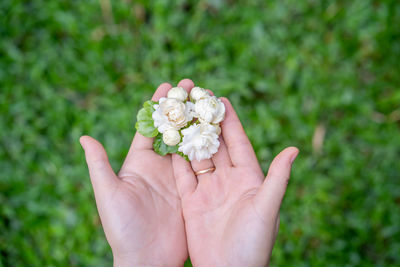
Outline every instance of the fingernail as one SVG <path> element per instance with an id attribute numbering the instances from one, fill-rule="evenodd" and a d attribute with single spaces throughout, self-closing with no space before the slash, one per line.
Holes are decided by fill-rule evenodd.
<path id="1" fill-rule="evenodd" d="M 293 163 L 297 157 L 299 153 L 299 150 L 297 150 L 297 151 L 292 157 L 290 161 L 291 164 L 293 164 Z"/>

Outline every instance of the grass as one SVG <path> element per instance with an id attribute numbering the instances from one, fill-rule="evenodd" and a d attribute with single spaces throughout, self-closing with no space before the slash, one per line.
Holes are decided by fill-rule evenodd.
<path id="1" fill-rule="evenodd" d="M 111 266 L 112 256 L 101 228 L 83 155 L 77 139 L 84 134 L 89 134 L 101 141 L 108 152 L 113 167 L 117 171 L 125 156 L 134 132 L 135 115 L 143 101 L 148 100 L 159 83 L 166 81 L 176 84 L 182 78 L 190 77 L 200 86 L 212 89 L 218 96 L 227 96 L 235 107 L 253 144 L 264 171 L 274 156 L 287 145 L 300 147 L 301 153 L 295 164 L 289 188 L 282 207 L 280 232 L 270 266 L 400 266 L 400 137 L 400 3 L 395 0 L 379 1 L 365 0 L 343 1 L 226 1 L 129 1 L 90 0 L 84 1 L 5 0 L 0 3 L 0 266 Z"/>

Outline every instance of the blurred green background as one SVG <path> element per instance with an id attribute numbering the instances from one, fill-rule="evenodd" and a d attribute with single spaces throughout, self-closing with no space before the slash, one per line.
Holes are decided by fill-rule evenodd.
<path id="1" fill-rule="evenodd" d="M 83 153 L 78 142 L 80 135 L 88 134 L 100 140 L 107 150 L 114 169 L 118 170 L 127 152 L 134 133 L 135 115 L 143 101 L 148 100 L 159 83 L 166 81 L 176 84 L 182 78 L 192 78 L 197 85 L 214 90 L 217 95 L 229 97 L 238 112 L 265 171 L 275 154 L 287 146 L 296 145 L 302 152 L 295 163 L 291 182 L 282 207 L 280 232 L 270 266 L 400 266 L 400 2 L 363 0 L 345 1 L 236 1 L 232 0 L 196 1 L 161 1 L 101 0 L 97 1 L 1 0 L 0 8 L 0 266 L 111 266 L 112 255 L 104 236 L 97 213 Z"/>

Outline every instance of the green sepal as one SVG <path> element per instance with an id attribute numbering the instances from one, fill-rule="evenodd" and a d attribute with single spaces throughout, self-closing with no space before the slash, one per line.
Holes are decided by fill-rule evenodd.
<path id="1" fill-rule="evenodd" d="M 188 156 L 183 153 L 179 151 L 177 151 L 176 154 L 180 155 L 182 157 L 187 161 L 190 162 L 190 161 L 188 157 Z"/>
<path id="2" fill-rule="evenodd" d="M 156 137 L 153 143 L 153 148 L 156 153 L 162 156 L 164 156 L 168 154 L 177 153 L 178 153 L 178 145 L 173 146 L 169 146 L 164 143 L 162 138 L 162 134 L 160 132 Z"/>
<path id="3" fill-rule="evenodd" d="M 145 102 L 144 101 L 143 107 L 144 108 L 140 109 L 137 115 L 137 121 L 135 125 L 135 127 L 140 134 L 147 137 L 155 137 L 159 133 L 157 129 L 154 125 L 154 121 L 152 117 L 152 114 L 154 111 L 153 105 L 157 103 L 155 102 L 150 100 Z"/>

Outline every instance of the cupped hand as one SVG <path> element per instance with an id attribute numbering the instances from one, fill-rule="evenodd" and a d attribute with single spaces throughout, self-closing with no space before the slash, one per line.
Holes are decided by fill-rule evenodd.
<path id="1" fill-rule="evenodd" d="M 136 133 L 125 161 L 118 175 L 115 174 L 110 165 L 105 151 L 101 144 L 92 138 L 87 136 L 81 137 L 80 141 L 84 149 L 96 200 L 97 206 L 106 237 L 113 251 L 114 261 L 115 266 L 182 266 L 188 256 L 186 238 L 180 200 L 176 188 L 170 155 L 162 157 L 155 153 L 152 149 L 153 140 Z M 165 83 L 159 86 L 152 99 L 157 102 L 161 97 L 165 96 L 172 85 Z M 188 90 L 194 86 L 190 80 L 182 80 L 178 85 Z"/>
<path id="2" fill-rule="evenodd" d="M 194 266 L 264 266 L 268 264 L 279 225 L 279 211 L 289 178 L 292 163 L 298 153 L 298 149 L 293 147 L 286 148 L 272 162 L 265 180 L 252 147 L 232 106 L 227 99 L 221 98 L 226 107 L 226 117 L 221 126 L 222 130 L 221 144 L 217 153 L 209 160 L 187 162 L 178 155 L 173 155 L 172 159 L 178 192 L 181 198 L 190 258 Z M 215 171 L 197 175 L 195 173 L 215 166 Z"/>

